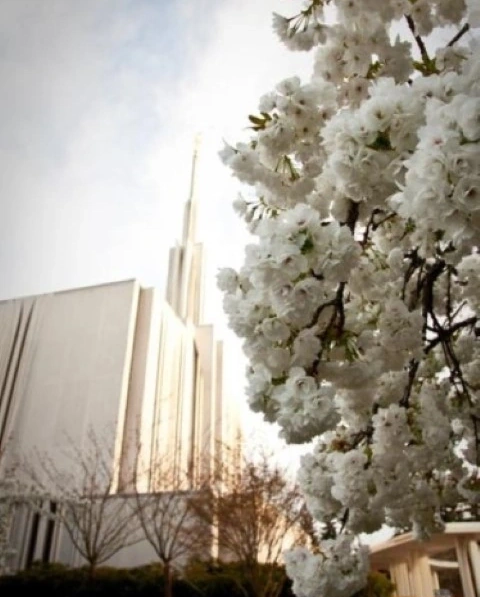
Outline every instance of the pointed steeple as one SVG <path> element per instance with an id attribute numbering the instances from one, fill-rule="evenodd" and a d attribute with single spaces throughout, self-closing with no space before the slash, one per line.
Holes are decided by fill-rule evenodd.
<path id="1" fill-rule="evenodd" d="M 197 209 L 196 196 L 196 175 L 200 138 L 198 134 L 195 138 L 192 162 L 189 196 L 184 209 L 184 215 L 182 239 L 182 243 L 171 249 L 170 254 L 167 290 L 167 300 L 179 317 L 196 325 L 200 323 L 202 314 L 203 292 L 203 246 L 195 241 L 196 233 L 196 213 Z"/>
<path id="2" fill-rule="evenodd" d="M 196 174 L 198 155 L 200 144 L 200 136 L 198 133 L 195 138 L 192 159 L 189 196 L 184 209 L 184 219 L 182 241 L 182 245 L 185 246 L 189 243 L 195 243 L 196 227 Z"/>

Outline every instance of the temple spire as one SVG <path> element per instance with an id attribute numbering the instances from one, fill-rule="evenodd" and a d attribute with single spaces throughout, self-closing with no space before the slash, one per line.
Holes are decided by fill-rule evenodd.
<path id="1" fill-rule="evenodd" d="M 203 246 L 196 242 L 196 218 L 197 214 L 196 187 L 196 175 L 200 137 L 197 133 L 195 138 L 190 179 L 190 186 L 188 199 L 185 205 L 182 236 L 181 244 L 174 247 L 170 250 L 169 268 L 166 298 L 178 316 L 185 321 L 198 325 L 202 319 L 203 296 Z"/>
<path id="2" fill-rule="evenodd" d="M 191 171 L 189 195 L 185 206 L 182 245 L 185 247 L 189 242 L 194 244 L 196 233 L 196 175 L 198 156 L 200 144 L 200 135 L 196 134 L 194 142 Z"/>

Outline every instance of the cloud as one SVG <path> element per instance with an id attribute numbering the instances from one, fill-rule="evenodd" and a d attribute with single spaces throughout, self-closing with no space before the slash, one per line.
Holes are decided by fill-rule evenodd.
<path id="1" fill-rule="evenodd" d="M 200 223 L 210 241 L 211 268 L 219 267 L 214 254 L 231 255 L 236 262 L 246 238 L 229 205 L 239 189 L 216 157 L 224 136 L 233 141 L 246 123 L 245 115 L 256 108 L 258 96 L 285 73 L 297 70 L 299 57 L 283 51 L 271 32 L 270 18 L 277 1 L 199 0 L 160 2 L 153 0 L 84 0 L 76 4 L 59 0 L 7 0 L 0 5 L 0 76 L 5 83 L 0 102 L 0 141 L 2 216 L 0 223 L 0 298 L 135 276 L 147 284 L 160 284 L 164 279 L 168 247 L 180 233 L 183 205 L 188 193 L 191 154 L 195 132 L 205 132 L 198 186 L 201 204 Z"/>
<path id="2" fill-rule="evenodd" d="M 187 52 L 183 37 L 186 25 L 197 17 L 201 2 L 194 5 L 189 15 L 179 14 L 179 6 L 185 13 L 185 3 L 161 3 L 151 0 L 84 0 L 80 3 L 67 3 L 63 0 L 8 0 L 0 5 L 0 76 L 4 82 L 0 103 L 0 141 L 2 216 L 0 220 L 0 294 L 1 298 L 127 277 L 154 278 L 158 255 L 165 252 L 172 239 L 172 226 L 165 216 L 158 218 L 158 204 L 167 205 L 166 198 L 160 196 L 158 182 L 147 175 L 146 166 L 150 149 L 167 126 L 178 79 L 189 66 L 189 55 L 207 34 L 200 26 L 191 34 L 192 48 Z M 161 94 L 166 97 L 169 110 L 159 109 Z"/>
<path id="3" fill-rule="evenodd" d="M 0 55 L 0 76 L 4 83 L 0 103 L 1 126 L 0 141 L 2 216 L 0 226 L 2 293 L 19 288 L 28 288 L 30 283 L 39 287 L 42 280 L 48 287 L 62 252 L 56 241 L 71 193 L 62 188 L 62 179 L 69 162 L 71 144 L 84 120 L 98 102 L 108 69 L 110 49 L 124 37 L 130 27 L 118 20 L 105 26 L 106 10 L 112 7 L 112 2 L 104 2 L 102 11 L 96 10 L 94 2 L 70 3 L 60 2 L 38 2 L 10 0 L 1 4 L 0 18 L 3 46 Z M 64 254 L 68 258 L 68 244 Z"/>

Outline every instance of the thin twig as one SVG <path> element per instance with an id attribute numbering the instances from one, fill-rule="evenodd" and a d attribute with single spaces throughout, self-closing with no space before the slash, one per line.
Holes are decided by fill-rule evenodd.
<path id="1" fill-rule="evenodd" d="M 408 380 L 407 385 L 404 390 L 403 396 L 399 403 L 400 407 L 409 408 L 409 402 L 411 393 L 416 376 L 419 365 L 419 362 L 415 359 L 411 359 L 408 370 Z"/>
<path id="2" fill-rule="evenodd" d="M 425 64 L 429 64 L 430 60 L 427 50 L 422 38 L 416 33 L 415 23 L 409 14 L 406 18 L 409 28 L 413 35 L 421 54 L 422 59 Z"/>
<path id="3" fill-rule="evenodd" d="M 375 207 L 372 212 L 365 228 L 362 241 L 361 240 L 360 244 L 364 249 L 367 244 L 370 231 L 371 228 L 374 229 L 375 220 L 375 216 L 378 212 L 379 213 L 383 211 Z"/>
<path id="4" fill-rule="evenodd" d="M 461 29 L 459 31 L 450 41 L 447 45 L 447 47 L 452 47 L 465 33 L 469 31 L 470 27 L 469 23 L 465 23 Z"/>

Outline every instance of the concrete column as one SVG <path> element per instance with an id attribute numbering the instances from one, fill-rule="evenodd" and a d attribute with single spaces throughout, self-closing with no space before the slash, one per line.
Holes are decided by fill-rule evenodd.
<path id="1" fill-rule="evenodd" d="M 432 576 L 433 586 L 434 590 L 438 590 L 440 589 L 438 573 L 434 570 L 432 568 Z"/>
<path id="2" fill-rule="evenodd" d="M 467 547 L 468 543 L 466 540 L 455 539 L 455 545 L 460 574 L 464 595 L 464 597 L 476 597 L 468 557 L 468 551 Z"/>
<path id="3" fill-rule="evenodd" d="M 476 595 L 480 597 L 480 550 L 477 541 L 471 540 L 468 543 L 468 551 L 470 558 L 472 577 L 473 575 L 474 586 L 476 590 Z"/>
<path id="4" fill-rule="evenodd" d="M 410 580 L 408 567 L 406 562 L 400 562 L 395 564 L 390 567 L 390 573 L 393 581 L 396 587 L 395 595 L 398 597 L 405 597 L 412 596 L 413 592 L 411 589 L 411 584 Z"/>
<path id="5" fill-rule="evenodd" d="M 432 575 L 432 570 L 429 561 L 428 556 L 424 553 L 420 551 L 414 551 L 411 556 L 412 577 L 413 581 L 412 586 L 413 591 L 412 592 L 415 597 L 434 597 L 434 583 Z"/>
<path id="6" fill-rule="evenodd" d="M 424 589 L 422 579 L 422 571 L 420 565 L 418 554 L 415 550 L 409 555 L 411 585 L 412 593 L 414 597 L 432 597 L 432 596 L 424 594 Z"/>
<path id="7" fill-rule="evenodd" d="M 425 554 L 419 554 L 419 558 L 418 563 L 420 571 L 422 581 L 423 593 L 424 597 L 434 597 L 434 586 L 433 573 L 430 565 L 428 556 Z"/>

